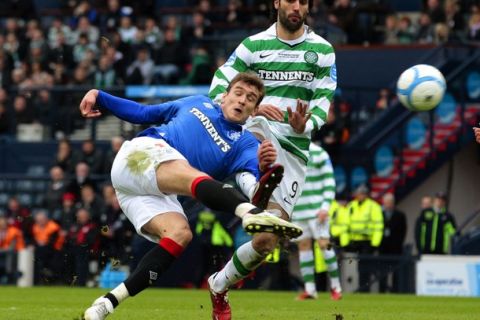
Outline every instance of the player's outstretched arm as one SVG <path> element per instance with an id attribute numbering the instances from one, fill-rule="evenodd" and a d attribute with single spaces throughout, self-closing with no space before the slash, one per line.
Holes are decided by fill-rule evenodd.
<path id="1" fill-rule="evenodd" d="M 95 118 L 101 116 L 101 114 L 100 110 L 96 109 L 95 107 L 98 95 L 98 90 L 94 89 L 92 89 L 87 92 L 80 103 L 79 108 L 82 116 L 86 118 Z"/>

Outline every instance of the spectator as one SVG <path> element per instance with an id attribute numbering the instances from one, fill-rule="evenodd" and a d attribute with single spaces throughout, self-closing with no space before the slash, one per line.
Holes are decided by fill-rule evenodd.
<path id="1" fill-rule="evenodd" d="M 19 229 L 13 226 L 8 225 L 6 217 L 0 214 L 0 284 L 14 284 L 17 276 L 16 271 L 16 258 L 13 252 L 17 252 L 24 249 L 25 245 L 22 233 Z"/>
<path id="2" fill-rule="evenodd" d="M 13 107 L 15 114 L 15 119 L 17 124 L 28 124 L 33 123 L 35 119 L 35 115 L 34 110 L 31 106 L 28 105 L 28 102 L 26 97 L 22 95 L 18 95 L 14 98 Z"/>
<path id="3" fill-rule="evenodd" d="M 2 50 L 2 47 L 1 40 L 4 36 L 0 35 L 0 88 L 8 88 L 10 85 L 12 80 L 11 79 L 12 70 L 11 66 L 13 62 L 9 61 L 11 60 L 9 55 Z"/>
<path id="4" fill-rule="evenodd" d="M 74 38 L 75 40 L 76 38 L 78 42 L 79 37 L 83 34 L 87 36 L 89 43 L 93 45 L 97 43 L 99 39 L 99 31 L 97 27 L 91 24 L 87 16 L 80 16 L 79 21 L 78 19 L 78 24 L 74 32 Z"/>
<path id="5" fill-rule="evenodd" d="M 354 199 L 347 205 L 350 213 L 350 244 L 347 250 L 362 255 L 371 255 L 375 253 L 379 247 L 382 241 L 384 225 L 382 210 L 380 205 L 375 201 L 369 197 L 369 192 L 368 187 L 364 185 L 359 185 L 354 193 Z M 370 278 L 375 269 L 369 260 L 363 260 L 361 256 L 358 266 L 359 278 L 359 292 L 369 292 L 371 282 Z"/>
<path id="6" fill-rule="evenodd" d="M 167 29 L 165 32 L 165 42 L 158 52 L 155 58 L 155 75 L 159 77 L 160 82 L 169 84 L 177 82 L 181 72 L 182 68 L 186 61 L 185 52 L 186 49 L 182 46 L 181 42 L 176 39 L 175 35 L 175 31 L 171 29 Z"/>
<path id="7" fill-rule="evenodd" d="M 87 57 L 87 51 L 90 50 L 94 52 L 97 52 L 97 48 L 95 44 L 90 43 L 88 36 L 86 33 L 81 33 L 78 37 L 78 39 L 76 43 L 73 48 L 73 58 L 75 63 L 79 63 Z"/>
<path id="8" fill-rule="evenodd" d="M 76 205 L 75 198 L 76 200 L 74 193 L 67 192 L 62 195 L 61 205 L 54 210 L 52 216 L 55 222 L 59 224 L 62 230 L 61 232 L 63 236 L 67 236 L 66 235 L 70 227 L 70 226 L 74 224 L 76 220 Z"/>
<path id="9" fill-rule="evenodd" d="M 183 33 L 183 29 L 176 16 L 172 15 L 168 16 L 167 16 L 164 29 L 165 31 L 169 30 L 173 31 L 173 38 L 177 40 L 181 40 Z"/>
<path id="10" fill-rule="evenodd" d="M 403 253 L 403 244 L 405 239 L 407 228 L 406 217 L 404 213 L 396 209 L 395 204 L 395 198 L 392 193 L 388 193 L 383 196 L 383 210 L 382 210 L 384 222 L 384 229 L 383 236 L 379 251 L 380 255 L 388 255 L 401 256 Z M 382 277 L 380 277 L 380 292 L 399 292 L 399 280 L 398 267 L 400 261 L 394 262 L 388 261 L 385 266 L 387 273 Z M 388 275 L 393 269 L 393 278 L 391 288 L 388 284 Z"/>
<path id="11" fill-rule="evenodd" d="M 186 78 L 181 81 L 180 84 L 185 84 L 189 85 L 198 84 L 202 84 L 206 85 L 210 84 L 212 78 L 214 73 L 210 55 L 206 49 L 202 47 L 198 47 L 195 51 L 192 62 L 192 69 L 188 74 Z"/>
<path id="12" fill-rule="evenodd" d="M 59 141 L 55 158 L 54 165 L 58 166 L 67 174 L 73 174 L 75 170 L 75 160 L 76 156 L 75 156 L 71 146 L 70 141 L 66 139 L 63 139 Z"/>
<path id="13" fill-rule="evenodd" d="M 50 180 L 47 189 L 45 193 L 44 203 L 44 207 L 50 212 L 54 212 L 56 209 L 60 208 L 62 203 L 62 199 L 66 189 L 66 184 L 64 176 L 64 170 L 59 166 L 55 166 L 50 169 Z"/>
<path id="14" fill-rule="evenodd" d="M 393 44 L 397 44 L 399 43 L 398 34 L 397 24 L 398 24 L 397 16 L 395 14 L 391 14 L 386 17 L 385 21 L 385 25 L 383 31 L 383 43 L 389 45 Z"/>
<path id="15" fill-rule="evenodd" d="M 467 39 L 475 41 L 479 41 L 480 39 L 480 13 L 478 12 L 474 12 L 470 17 L 468 24 L 468 30 Z"/>
<path id="16" fill-rule="evenodd" d="M 245 22 L 246 15 L 242 14 L 240 11 L 242 4 L 240 0 L 229 0 L 227 6 L 227 12 L 225 18 L 225 22 L 230 26 L 238 26 L 240 23 Z"/>
<path id="17" fill-rule="evenodd" d="M 434 42 L 437 44 L 442 44 L 448 42 L 449 40 L 450 35 L 449 34 L 450 32 L 448 26 L 444 23 L 439 23 L 435 25 L 435 37 Z"/>
<path id="18" fill-rule="evenodd" d="M 55 41 L 55 45 L 51 46 L 50 50 L 48 54 L 49 58 L 48 58 L 50 63 L 62 63 L 70 69 L 74 67 L 73 51 L 73 47 L 71 45 L 67 44 L 66 37 L 64 33 L 57 33 Z"/>
<path id="19" fill-rule="evenodd" d="M 44 71 L 41 63 L 37 61 L 36 61 L 31 64 L 31 72 L 30 77 L 33 86 L 42 87 L 48 86 L 52 86 L 54 81 L 53 82 L 53 78 L 48 72 Z"/>
<path id="20" fill-rule="evenodd" d="M 16 227 L 11 225 L 8 225 L 8 221 L 6 217 L 0 214 L 0 251 L 5 250 L 12 250 L 19 251 L 25 249 L 25 242 L 23 236 L 22 231 Z M 6 270 L 0 270 L 0 275 Z"/>
<path id="21" fill-rule="evenodd" d="M 86 0 L 83 0 L 78 3 L 78 5 L 73 9 L 72 25 L 80 25 L 81 23 L 82 18 L 84 18 L 90 23 L 95 23 L 97 19 L 97 13 L 96 9 L 91 6 L 90 2 Z"/>
<path id="22" fill-rule="evenodd" d="M 121 209 L 116 195 L 113 193 L 110 198 L 106 207 L 100 218 L 101 232 L 101 247 L 104 252 L 101 256 L 117 259 L 126 264 L 129 258 L 130 244 L 134 233 L 134 228 L 123 213 Z M 105 190 L 114 190 L 111 185 Z"/>
<path id="23" fill-rule="evenodd" d="M 74 43 L 74 37 L 73 32 L 70 27 L 63 23 L 62 17 L 55 17 L 50 27 L 49 27 L 47 35 L 49 47 L 52 49 L 58 48 L 60 43 L 64 44 L 68 44 L 70 45 Z M 64 38 L 60 42 L 60 37 Z"/>
<path id="24" fill-rule="evenodd" d="M 3 47 L 3 48 L 6 52 L 12 58 L 13 62 L 13 66 L 16 68 L 20 67 L 23 61 L 24 61 L 27 54 L 27 48 L 24 43 L 20 43 L 16 34 L 14 33 L 8 33 L 5 38 L 5 43 Z"/>
<path id="25" fill-rule="evenodd" d="M 416 40 L 420 43 L 433 43 L 434 41 L 435 34 L 433 25 L 432 25 L 430 16 L 426 13 L 421 13 L 419 20 L 419 27 L 416 34 Z"/>
<path id="26" fill-rule="evenodd" d="M 117 29 L 120 23 L 121 15 L 120 0 L 107 0 L 107 9 L 100 17 L 100 22 L 101 32 L 104 33 L 108 32 L 108 31 Z"/>
<path id="27" fill-rule="evenodd" d="M 79 286 L 85 286 L 89 275 L 89 263 L 94 255 L 98 250 L 98 230 L 96 225 L 91 220 L 89 211 L 84 208 L 79 208 L 76 214 L 76 223 L 71 226 L 68 235 L 67 240 L 69 247 L 69 255 L 73 261 L 73 275 L 74 275 L 72 283 Z"/>
<path id="28" fill-rule="evenodd" d="M 77 158 L 77 162 L 84 162 L 89 166 L 91 174 L 102 174 L 103 172 L 104 155 L 102 150 L 96 147 L 95 140 L 87 139 L 82 142 L 81 150 Z"/>
<path id="29" fill-rule="evenodd" d="M 115 71 L 117 77 L 121 80 L 125 79 L 124 78 L 126 68 L 124 64 L 126 59 L 124 59 L 124 55 L 114 47 L 112 46 L 108 46 L 105 50 L 105 54 L 104 55 L 108 57 L 108 59 L 112 65 L 112 66 Z"/>
<path id="30" fill-rule="evenodd" d="M 447 209 L 446 205 L 447 201 L 447 197 L 445 193 L 439 192 L 434 195 L 433 207 L 422 210 L 416 222 L 415 231 L 415 236 L 417 249 L 420 254 L 448 254 L 450 249 L 451 239 L 456 231 L 456 225 L 454 217 Z"/>
<path id="31" fill-rule="evenodd" d="M 76 164 L 75 169 L 75 175 L 73 179 L 67 188 L 67 191 L 72 193 L 74 194 L 76 199 L 80 199 L 80 191 L 83 187 L 84 186 L 88 184 L 93 186 L 95 185 L 93 181 L 91 180 L 90 175 L 90 169 L 88 165 L 84 162 L 80 162 Z"/>
<path id="32" fill-rule="evenodd" d="M 120 27 L 117 29 L 120 34 L 121 39 L 124 43 L 131 44 L 134 42 L 138 29 L 137 28 L 132 22 L 132 18 L 131 17 L 127 15 L 123 15 L 120 20 Z"/>
<path id="33" fill-rule="evenodd" d="M 11 133 L 11 120 L 10 115 L 7 108 L 8 102 L 8 96 L 6 90 L 0 87 L 0 136 L 5 135 L 7 135 Z M 0 63 L 1 65 L 1 61 L 0 59 Z"/>
<path id="34" fill-rule="evenodd" d="M 88 210 L 90 214 L 90 219 L 94 222 L 98 224 L 100 222 L 102 214 L 105 209 L 105 204 L 101 197 L 97 195 L 93 186 L 88 184 L 84 184 L 81 190 L 80 206 Z"/>
<path id="35" fill-rule="evenodd" d="M 36 213 L 34 218 L 35 222 L 32 229 L 35 248 L 35 269 L 34 280 L 35 284 L 41 283 L 46 284 L 50 283 L 56 277 L 59 266 L 58 263 L 60 256 L 60 250 L 62 249 L 64 240 L 60 233 L 60 226 L 54 221 L 49 219 L 46 211 L 42 210 Z"/>
<path id="36" fill-rule="evenodd" d="M 440 3 L 440 0 L 427 0 L 426 8 L 426 12 L 430 17 L 433 24 L 440 23 L 445 23 L 446 19 L 445 12 Z"/>
<path id="37" fill-rule="evenodd" d="M 93 77 L 94 79 L 94 86 L 100 88 L 107 88 L 119 84 L 119 80 L 110 60 L 108 56 L 104 55 L 100 57 L 98 64 L 98 68 Z"/>
<path id="38" fill-rule="evenodd" d="M 421 205 L 420 203 L 421 209 L 421 210 L 426 209 L 432 208 L 433 204 L 433 200 L 432 197 L 428 196 L 423 196 L 421 200 Z"/>
<path id="39" fill-rule="evenodd" d="M 198 214 L 198 218 L 195 229 L 196 235 L 200 242 L 201 258 L 202 263 L 196 271 L 196 284 L 197 288 L 208 288 L 207 281 L 208 277 L 217 270 L 225 265 L 232 252 L 233 241 L 231 236 L 222 225 L 216 214 L 204 209 Z"/>
<path id="40" fill-rule="evenodd" d="M 149 17 L 145 19 L 145 42 L 148 44 L 150 48 L 154 50 L 158 50 L 164 43 L 164 36 L 162 32 L 156 24 L 155 20 L 153 18 Z"/>
<path id="41" fill-rule="evenodd" d="M 210 24 L 210 21 L 205 19 L 205 15 L 201 12 L 197 11 L 193 13 L 192 21 L 192 25 L 184 30 L 184 35 L 182 36 L 182 40 L 189 43 L 193 46 L 200 44 L 203 40 L 205 36 L 211 35 L 213 31 Z"/>
<path id="42" fill-rule="evenodd" d="M 392 95 L 389 89 L 387 88 L 382 88 L 381 90 L 380 88 L 379 96 L 376 102 L 375 109 L 375 114 L 378 115 L 391 106 L 392 98 L 393 100 Z"/>
<path id="43" fill-rule="evenodd" d="M 465 26 L 466 28 L 465 20 L 463 15 L 460 11 L 460 7 L 457 0 L 446 0 L 444 5 L 444 9 L 446 18 L 445 22 L 451 32 L 452 38 L 456 40 L 460 40 L 464 38 Z"/>
<path id="44" fill-rule="evenodd" d="M 154 61 L 150 58 L 150 54 L 147 47 L 140 47 L 137 52 L 136 58 L 131 65 L 127 68 L 126 75 L 126 83 L 131 84 L 151 84 L 152 80 L 154 68 Z"/>
<path id="45" fill-rule="evenodd" d="M 341 29 L 346 33 L 348 37 L 348 41 L 351 42 L 354 40 L 355 26 L 356 15 L 355 10 L 350 0 L 339 0 L 335 1 L 335 5 L 328 16 L 328 21 L 334 25 L 339 27 Z"/>
<path id="46" fill-rule="evenodd" d="M 401 17 L 398 25 L 398 32 L 397 34 L 399 41 L 400 44 L 410 44 L 414 42 L 414 32 L 410 18 L 406 16 L 402 16 L 404 17 Z"/>

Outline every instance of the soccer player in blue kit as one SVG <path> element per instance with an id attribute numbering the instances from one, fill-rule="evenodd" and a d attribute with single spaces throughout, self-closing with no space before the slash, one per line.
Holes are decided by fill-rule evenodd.
<path id="1" fill-rule="evenodd" d="M 121 119 L 134 123 L 163 123 L 140 132 L 133 140 L 124 142 L 112 165 L 111 177 L 121 208 L 140 235 L 158 244 L 142 258 L 137 267 L 125 281 L 104 296 L 98 298 L 84 313 L 85 320 L 104 320 L 123 300 L 144 290 L 164 272 L 182 252 L 193 237 L 186 216 L 175 195 L 192 196 L 211 209 L 232 212 L 242 219 L 243 228 L 251 232 L 272 232 L 281 236 L 296 237 L 302 233 L 301 229 L 291 223 L 259 209 L 247 201 L 245 197 L 230 186 L 215 180 L 222 180 L 232 175 L 247 172 L 259 178 L 261 169 L 265 169 L 276 160 L 276 151 L 268 142 L 259 149 L 259 142 L 251 133 L 243 129 L 242 125 L 258 106 L 265 92 L 262 81 L 255 74 L 241 73 L 231 81 L 220 106 L 205 96 L 195 96 L 151 106 L 146 106 L 93 89 L 86 94 L 79 105 L 83 117 L 92 118 L 100 116 L 101 110 L 94 108 L 96 104 L 108 110 Z M 258 155 L 261 160 L 259 169 Z"/>

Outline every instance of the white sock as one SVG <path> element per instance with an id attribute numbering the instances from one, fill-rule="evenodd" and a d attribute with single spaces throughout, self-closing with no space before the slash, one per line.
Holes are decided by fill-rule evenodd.
<path id="1" fill-rule="evenodd" d="M 214 292 L 221 293 L 227 290 L 232 285 L 244 278 L 264 262 L 264 257 L 253 248 L 251 240 L 237 249 L 232 257 L 225 266 L 224 268 L 217 273 L 211 285 L 211 288 Z"/>
<path id="2" fill-rule="evenodd" d="M 338 265 L 336 255 L 334 250 L 333 249 L 329 249 L 327 250 L 322 250 L 325 261 L 327 265 L 328 272 L 330 280 L 330 285 L 331 289 L 336 289 L 337 291 L 341 291 L 341 287 L 339 278 Z"/>
<path id="3" fill-rule="evenodd" d="M 300 265 L 300 269 L 301 273 L 304 283 L 305 291 L 309 294 L 315 296 L 316 294 L 315 278 L 314 269 L 315 268 L 314 255 L 312 250 L 305 250 L 299 252 Z"/>
<path id="4" fill-rule="evenodd" d="M 237 184 L 245 195 L 247 195 L 250 200 L 252 199 L 255 189 L 257 182 L 256 178 L 252 173 L 248 172 L 241 172 L 243 173 L 238 173 L 236 176 L 236 180 Z"/>
<path id="5" fill-rule="evenodd" d="M 256 207 L 250 203 L 245 202 L 247 203 L 242 203 L 236 207 L 235 211 L 235 215 L 241 218 L 243 218 L 248 212 Z"/>
<path id="6" fill-rule="evenodd" d="M 119 304 L 130 296 L 128 291 L 124 283 L 123 282 L 120 284 L 110 292 L 113 296 L 114 295 L 117 300 Z"/>

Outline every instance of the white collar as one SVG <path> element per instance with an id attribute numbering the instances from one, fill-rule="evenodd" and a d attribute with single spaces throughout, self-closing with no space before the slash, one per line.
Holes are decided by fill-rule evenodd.
<path id="1" fill-rule="evenodd" d="M 293 46 L 305 41 L 306 40 L 308 27 L 307 25 L 304 25 L 304 32 L 299 38 L 292 40 L 286 40 L 282 39 L 277 36 L 277 29 L 276 27 L 277 23 L 273 23 L 271 27 L 267 29 L 266 33 L 275 37 L 280 41 L 285 43 L 291 46 Z"/>

